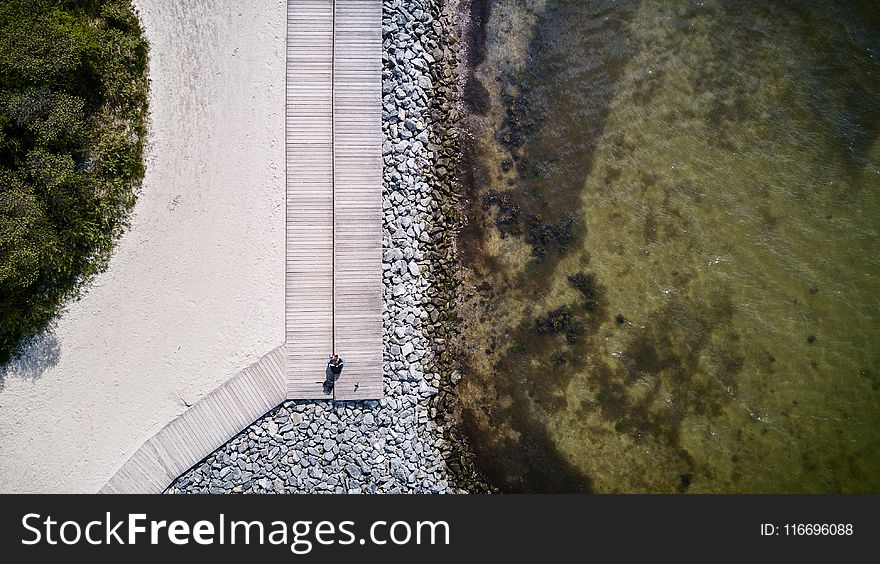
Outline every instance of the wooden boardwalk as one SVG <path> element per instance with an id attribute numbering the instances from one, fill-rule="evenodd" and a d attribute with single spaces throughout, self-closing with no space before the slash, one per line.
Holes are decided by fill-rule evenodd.
<path id="1" fill-rule="evenodd" d="M 286 359 L 283 346 L 277 348 L 231 378 L 148 439 L 122 466 L 102 488 L 99 493 L 161 493 L 175 479 L 280 403 L 285 400 Z"/>
<path id="2" fill-rule="evenodd" d="M 354 400 L 377 399 L 383 396 L 382 168 L 381 95 L 382 47 L 381 30 L 382 0 L 288 0 L 286 119 L 286 180 L 285 342 L 206 396 L 140 446 L 101 489 L 101 493 L 161 493 L 171 482 L 286 399 L 321 399 Z M 328 355 L 335 350 L 347 363 L 331 394 L 325 393 L 323 384 Z"/>
<path id="3" fill-rule="evenodd" d="M 291 399 L 316 399 L 332 397 L 323 385 L 328 355 L 333 351 L 345 358 L 346 365 L 331 394 L 337 400 L 375 399 L 382 398 L 382 188 L 381 73 L 382 69 L 381 0 L 292 0 L 288 2 L 287 86 L 287 281 L 286 285 L 288 373 L 287 397 Z"/>

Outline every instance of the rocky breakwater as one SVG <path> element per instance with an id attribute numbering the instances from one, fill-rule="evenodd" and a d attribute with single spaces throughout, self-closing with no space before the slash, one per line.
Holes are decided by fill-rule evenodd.
<path id="1" fill-rule="evenodd" d="M 385 284 L 385 349 L 386 371 L 391 389 L 404 395 L 416 393 L 436 427 L 440 448 L 455 483 L 469 491 L 478 492 L 490 489 L 476 474 L 469 451 L 454 423 L 455 385 L 460 378 L 452 353 L 457 325 L 458 282 L 455 237 L 461 221 L 456 190 L 461 151 L 458 137 L 462 118 L 460 71 L 461 6 L 458 0 L 394 0 L 385 2 L 383 79 L 384 237 L 383 273 Z"/>
<path id="2" fill-rule="evenodd" d="M 454 228 L 457 218 L 453 176 L 459 154 L 455 126 L 458 119 L 458 16 L 456 3 L 433 0 L 389 0 L 383 3 L 383 83 L 384 235 L 383 240 L 385 397 L 379 401 L 356 402 L 290 401 L 273 410 L 179 478 L 169 488 L 168 493 L 280 492 L 385 492 L 442 493 L 485 490 L 485 486 L 473 477 L 469 455 L 456 434 L 451 415 L 457 376 L 447 347 L 455 328 Z"/>

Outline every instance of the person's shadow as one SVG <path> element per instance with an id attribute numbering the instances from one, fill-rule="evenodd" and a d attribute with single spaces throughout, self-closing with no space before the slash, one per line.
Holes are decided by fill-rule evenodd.
<path id="1" fill-rule="evenodd" d="M 335 381 L 338 380 L 341 374 L 334 374 L 331 370 L 329 365 L 328 365 L 325 372 L 325 380 L 323 383 L 323 392 L 327 395 L 332 394 L 335 386 Z"/>

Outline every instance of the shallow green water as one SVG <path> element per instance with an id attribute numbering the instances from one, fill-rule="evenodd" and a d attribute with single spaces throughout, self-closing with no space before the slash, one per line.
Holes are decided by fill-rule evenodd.
<path id="1" fill-rule="evenodd" d="M 502 488 L 515 491 L 880 491 L 880 123 L 880 21 L 869 1 L 838 9 L 823 4 L 746 2 L 667 3 L 497 0 L 490 3 L 484 55 L 476 50 L 474 78 L 468 86 L 474 141 L 467 150 L 472 174 L 469 223 L 460 244 L 471 295 L 462 310 L 465 369 L 460 419 L 476 448 L 479 465 Z"/>

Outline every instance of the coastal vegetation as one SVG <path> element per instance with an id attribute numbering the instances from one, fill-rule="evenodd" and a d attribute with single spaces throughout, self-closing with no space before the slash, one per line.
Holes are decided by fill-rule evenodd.
<path id="1" fill-rule="evenodd" d="M 7 362 L 28 338 L 44 330 L 68 300 L 75 298 L 88 280 L 106 267 L 114 242 L 126 226 L 144 171 L 142 156 L 147 100 L 147 44 L 129 0 L 0 0 L 0 364 Z"/>

